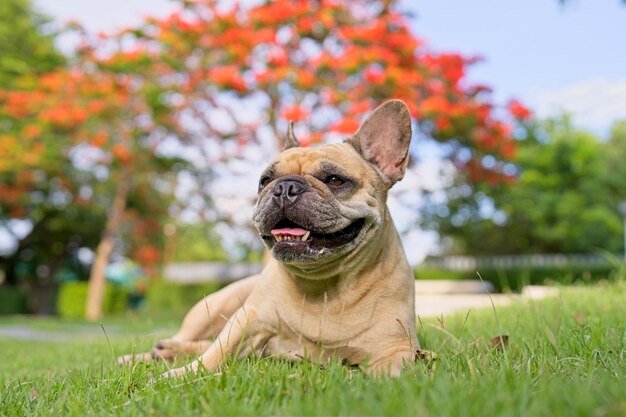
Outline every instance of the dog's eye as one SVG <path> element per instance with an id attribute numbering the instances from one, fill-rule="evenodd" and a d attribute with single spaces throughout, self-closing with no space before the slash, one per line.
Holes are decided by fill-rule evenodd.
<path id="1" fill-rule="evenodd" d="M 261 178 L 259 183 L 258 190 L 259 192 L 263 190 L 263 189 L 271 180 L 272 179 L 268 176 L 265 176 Z"/>
<path id="2" fill-rule="evenodd" d="M 325 183 L 329 185 L 334 187 L 338 187 L 344 184 L 346 181 L 342 178 L 336 175 L 331 175 L 326 178 Z"/>

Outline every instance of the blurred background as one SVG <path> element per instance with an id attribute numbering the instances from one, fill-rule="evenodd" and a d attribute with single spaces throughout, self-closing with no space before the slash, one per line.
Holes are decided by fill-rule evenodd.
<path id="1" fill-rule="evenodd" d="M 48 314 L 93 319 L 130 309 L 185 308 L 211 290 L 260 269 L 263 248 L 250 222 L 260 172 L 279 150 L 290 120 L 303 147 L 340 141 L 351 135 L 370 111 L 387 98 L 401 98 L 409 105 L 414 123 L 411 165 L 405 179 L 394 187 L 389 204 L 417 279 L 460 279 L 481 277 L 503 291 L 515 291 L 529 283 L 609 280 L 623 265 L 626 230 L 626 57 L 621 40 L 626 38 L 626 5 L 618 1 L 591 2 L 547 0 L 501 4 L 482 0 L 280 1 L 149 0 L 93 2 L 74 0 L 4 0 L 0 5 L 0 314 Z"/>

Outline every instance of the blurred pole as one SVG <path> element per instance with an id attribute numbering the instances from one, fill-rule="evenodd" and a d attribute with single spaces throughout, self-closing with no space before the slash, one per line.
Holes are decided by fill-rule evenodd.
<path id="1" fill-rule="evenodd" d="M 624 201 L 619 204 L 619 210 L 623 218 L 623 223 L 624 253 L 624 260 L 626 263 L 626 201 Z"/>

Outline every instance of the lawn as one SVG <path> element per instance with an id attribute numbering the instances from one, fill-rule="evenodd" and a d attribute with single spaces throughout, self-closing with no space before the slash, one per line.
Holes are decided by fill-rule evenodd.
<path id="1" fill-rule="evenodd" d="M 0 414 L 8 416 L 55 415 L 81 416 L 102 415 L 140 416 L 147 415 L 409 415 L 434 416 L 626 416 L 626 284 L 622 282 L 588 287 L 564 288 L 559 297 L 546 301 L 475 311 L 434 319 L 421 320 L 418 324 L 418 334 L 423 347 L 437 354 L 434 360 L 421 360 L 396 380 L 371 378 L 359 371 L 334 363 L 322 369 L 311 364 L 292 364 L 270 359 L 252 359 L 231 364 L 217 375 L 201 374 L 178 380 L 161 380 L 149 385 L 148 379 L 166 369 L 166 364 L 135 365 L 132 369 L 115 366 L 114 359 L 118 354 L 147 349 L 157 337 L 168 334 L 180 319 L 175 315 L 127 317 L 107 320 L 101 326 L 45 320 L 7 319 L 0 321 L 0 327 L 30 327 L 38 338 L 59 330 L 64 336 L 52 341 L 24 341 L 3 337 L 0 341 L 0 386 Z M 497 335 L 510 336 L 507 346 L 491 346 L 489 341 Z"/>

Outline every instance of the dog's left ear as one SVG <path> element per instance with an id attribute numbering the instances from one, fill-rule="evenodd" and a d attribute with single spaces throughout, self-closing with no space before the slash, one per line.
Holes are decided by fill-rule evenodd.
<path id="1" fill-rule="evenodd" d="M 403 178 L 408 161 L 408 150 L 412 134 L 410 113 L 405 103 L 397 98 L 386 102 L 376 108 L 360 127 L 353 137 L 347 140 L 361 155 L 364 159 L 374 165 L 388 182 L 392 185 Z"/>
<path id="2" fill-rule="evenodd" d="M 288 129 L 286 139 L 285 137 L 284 142 L 283 151 L 292 148 L 301 146 L 293 131 L 293 122 L 290 121 L 288 125 Z"/>

